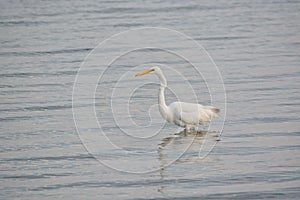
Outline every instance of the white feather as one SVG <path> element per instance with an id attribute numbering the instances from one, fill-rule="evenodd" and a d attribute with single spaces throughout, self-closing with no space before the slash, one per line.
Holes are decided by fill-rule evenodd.
<path id="1" fill-rule="evenodd" d="M 167 86 L 167 82 L 165 77 L 162 71 L 159 67 L 154 67 L 150 69 L 136 75 L 137 76 L 142 76 L 154 72 L 158 77 L 160 81 L 159 97 L 158 100 L 159 106 L 159 110 L 163 118 L 169 122 L 175 123 L 177 125 L 185 128 L 188 130 L 197 126 L 205 124 L 211 121 L 213 118 L 218 117 L 218 113 L 221 111 L 217 108 L 212 106 L 204 106 L 200 104 L 187 103 L 183 102 L 174 102 L 167 106 L 165 102 L 165 98 L 164 93 Z"/>

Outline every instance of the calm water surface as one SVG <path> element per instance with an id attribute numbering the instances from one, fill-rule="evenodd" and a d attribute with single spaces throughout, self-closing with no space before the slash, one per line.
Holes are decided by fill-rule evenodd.
<path id="1" fill-rule="evenodd" d="M 1 41 L 0 60 L 0 92 L 1 98 L 0 111 L 0 125 L 1 199 L 207 199 L 300 199 L 300 95 L 299 91 L 300 75 L 300 28 L 300 1 L 275 0 L 257 1 L 174 1 L 170 2 L 158 1 L 77 1 L 0 1 L 0 26 Z M 141 28 L 146 26 L 171 28 L 188 35 L 204 46 L 219 67 L 226 88 L 227 100 L 226 122 L 220 139 L 215 132 L 195 134 L 185 134 L 172 125 L 166 124 L 161 134 L 150 136 L 163 124 L 156 107 L 157 87 L 155 77 L 150 76 L 129 82 L 127 78 L 119 87 L 125 89 L 135 84 L 149 80 L 154 82 L 145 85 L 134 93 L 129 105 L 134 123 L 147 129 L 147 140 L 140 139 L 145 134 L 134 126 L 126 126 L 130 119 L 120 117 L 119 121 L 130 136 L 119 130 L 107 105 L 107 94 L 114 82 L 105 76 L 95 91 L 95 112 L 110 140 L 124 150 L 122 154 L 107 147 L 103 141 L 93 141 L 102 162 L 124 170 L 119 171 L 104 165 L 87 152 L 78 136 L 72 113 L 72 92 L 76 74 L 84 59 L 98 43 L 114 34 L 134 28 Z M 152 62 L 170 66 L 179 68 L 187 64 L 162 51 L 131 53 L 112 64 L 111 71 L 115 78 L 129 70 L 128 66 Z M 167 91 L 167 102 L 172 102 L 177 95 L 188 100 L 190 94 L 175 81 L 168 83 L 177 92 Z M 194 79 L 190 70 L 189 78 L 199 89 L 200 102 L 209 104 L 210 98 L 202 79 Z M 198 155 L 204 142 L 209 146 L 216 145 L 212 152 L 202 160 Z M 86 78 L 97 74 L 93 69 L 103 69 L 100 64 L 85 73 Z M 143 115 L 149 110 L 155 116 L 150 124 L 148 115 Z M 125 99 L 126 93 L 118 92 L 116 99 Z M 86 132 L 97 133 L 87 122 Z M 154 170 L 153 172 L 134 174 L 125 171 L 138 172 L 144 170 Z M 122 110 L 122 105 L 116 104 L 116 110 Z M 173 73 L 167 73 L 168 78 L 175 77 Z M 187 146 L 185 152 L 178 160 L 177 158 Z M 175 47 L 182 48 L 178 42 Z M 112 48 L 107 54 L 114 53 Z M 167 167 L 168 163 L 176 160 Z"/>

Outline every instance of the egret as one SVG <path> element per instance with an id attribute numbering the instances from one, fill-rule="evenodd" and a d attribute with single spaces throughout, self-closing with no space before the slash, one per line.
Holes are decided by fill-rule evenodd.
<path id="1" fill-rule="evenodd" d="M 167 81 L 162 71 L 159 67 L 155 66 L 143 72 L 137 74 L 134 76 L 141 76 L 152 73 L 156 74 L 159 79 L 160 83 L 158 98 L 159 110 L 160 113 L 165 120 L 170 123 L 173 123 L 181 127 L 185 128 L 186 131 L 191 131 L 189 130 L 194 129 L 199 125 L 203 125 L 208 123 L 214 118 L 218 117 L 220 109 L 212 106 L 206 106 L 199 104 L 190 103 L 182 102 L 177 101 L 172 103 L 167 106 L 165 100 L 165 89 L 167 86 Z"/>

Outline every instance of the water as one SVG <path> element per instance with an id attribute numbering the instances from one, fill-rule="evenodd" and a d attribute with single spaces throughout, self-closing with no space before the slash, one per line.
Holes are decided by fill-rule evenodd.
<path id="1" fill-rule="evenodd" d="M 299 13 L 300 3 L 296 1 L 204 1 L 200 3 L 195 1 L 150 2 L 110 1 L 2 1 L 0 14 L 1 52 L 0 94 L 1 166 L 1 199 L 179 199 L 183 198 L 198 199 L 260 199 L 264 198 L 281 199 L 298 199 L 300 195 L 300 131 L 300 96 L 299 92 L 300 72 Z M 114 34 L 134 28 L 147 27 L 168 27 L 188 35 L 204 46 L 219 67 L 226 88 L 227 102 L 226 122 L 220 139 L 215 132 L 186 135 L 170 124 L 164 124 L 157 112 L 156 102 L 157 80 L 152 76 L 131 80 L 127 77 L 141 71 L 130 71 L 130 66 L 138 66 L 142 71 L 148 62 L 161 62 L 169 79 L 169 87 L 175 91 L 167 90 L 168 102 L 175 100 L 177 95 L 184 100 L 194 100 L 185 88 L 180 87 L 181 82 L 174 81 L 176 76 L 168 66 L 179 70 L 184 66 L 188 69 L 186 74 L 194 85 L 199 86 L 196 95 L 200 101 L 209 104 L 210 98 L 203 80 L 195 78 L 187 63 L 175 56 L 159 51 L 139 51 L 120 58 L 112 65 L 110 73 L 102 81 L 106 84 L 99 84 L 95 91 L 96 114 L 110 140 L 121 147 L 122 151 L 112 150 L 104 141 L 96 139 L 87 145 L 103 163 L 124 170 L 118 171 L 104 165 L 87 152 L 77 133 L 72 114 L 72 92 L 76 74 L 84 59 L 98 43 Z M 129 70 L 130 73 L 117 88 L 115 108 L 122 111 L 117 119 L 130 135 L 126 135 L 117 128 L 107 102 L 107 97 L 115 80 Z M 129 119 L 123 116 L 122 103 L 127 97 L 126 89 L 142 83 L 149 83 L 134 93 L 129 105 L 133 120 L 140 128 L 129 125 Z M 101 62 L 85 71 L 85 77 L 97 76 L 103 67 Z M 215 146 L 210 154 L 204 158 L 199 157 L 199 148 Z M 84 132 L 97 136 L 98 130 L 87 122 Z M 149 108 L 154 120 L 150 124 L 148 115 L 144 115 Z M 112 47 L 105 55 L 114 55 L 116 48 Z M 140 172 L 147 169 L 153 172 L 134 174 L 125 171 Z M 160 134 L 154 134 L 162 125 L 166 126 Z M 173 43 L 175 48 L 184 50 L 180 43 Z M 84 108 L 90 99 L 77 107 Z M 86 120 L 90 115 L 82 114 L 82 119 Z M 178 158 L 186 147 L 190 147 Z M 166 167 L 170 161 L 175 161 Z"/>

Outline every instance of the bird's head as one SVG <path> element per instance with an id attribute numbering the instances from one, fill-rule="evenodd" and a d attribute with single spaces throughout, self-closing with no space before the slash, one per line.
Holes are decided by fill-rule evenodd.
<path id="1" fill-rule="evenodd" d="M 155 66 L 156 67 L 153 67 L 143 72 L 137 74 L 134 76 L 142 76 L 153 72 L 157 74 L 157 73 L 161 73 L 161 69 L 159 67 Z"/>
<path id="2" fill-rule="evenodd" d="M 153 72 L 154 73 L 157 75 L 160 81 L 160 86 L 164 88 L 168 87 L 167 86 L 167 81 L 162 71 L 159 67 L 155 66 L 143 72 L 139 73 L 134 76 L 138 77 L 136 76 L 142 76 Z"/>

